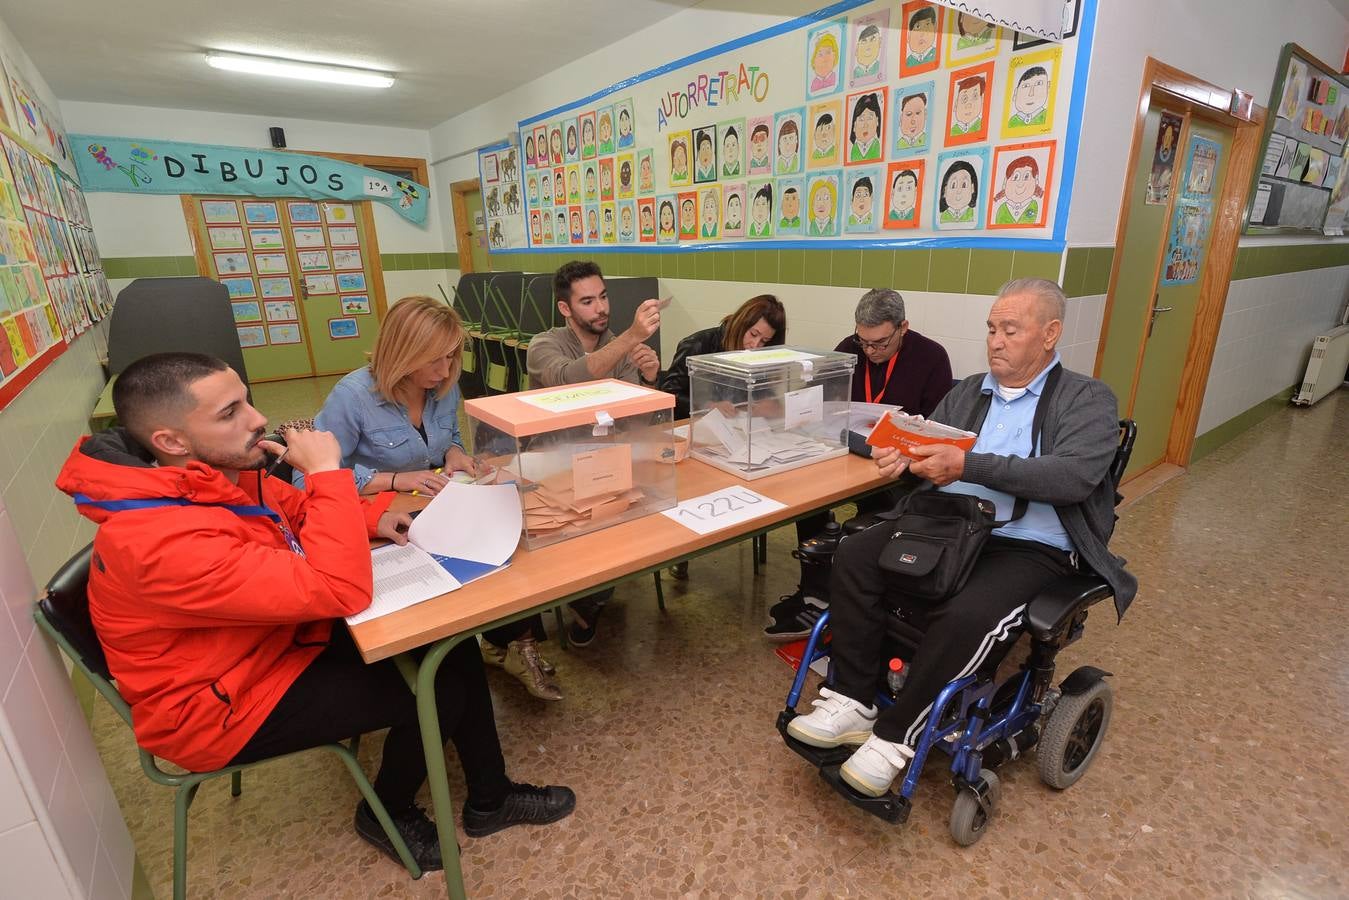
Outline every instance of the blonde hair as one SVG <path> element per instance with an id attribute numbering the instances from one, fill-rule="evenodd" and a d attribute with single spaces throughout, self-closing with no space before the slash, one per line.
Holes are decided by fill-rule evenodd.
<path id="1" fill-rule="evenodd" d="M 428 296 L 416 295 L 400 299 L 390 308 L 382 324 L 371 355 L 369 366 L 378 392 L 387 399 L 397 400 L 397 390 L 413 371 L 445 355 L 452 356 L 449 375 L 436 389 L 436 397 L 444 397 L 458 380 L 461 369 L 461 354 L 466 335 L 459 314 L 449 306 Z"/>
<path id="2" fill-rule="evenodd" d="M 821 51 L 827 49 L 833 53 L 837 59 L 839 55 L 839 48 L 838 41 L 833 33 L 827 32 L 818 38 L 814 49 L 811 56 L 812 63 L 817 58 Z"/>

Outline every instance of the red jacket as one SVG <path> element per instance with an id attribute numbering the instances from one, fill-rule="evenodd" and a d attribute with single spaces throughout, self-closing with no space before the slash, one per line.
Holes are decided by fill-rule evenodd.
<path id="1" fill-rule="evenodd" d="M 371 603 L 372 579 L 368 540 L 393 497 L 388 493 L 365 505 L 358 497 L 349 469 L 319 473 L 308 478 L 305 492 L 255 471 L 241 472 L 237 486 L 210 466 L 157 467 L 121 428 L 79 441 L 56 480 L 61 491 L 96 501 L 181 497 L 195 505 L 112 511 L 82 502 L 79 511 L 97 524 L 89 589 L 91 615 L 120 691 L 131 707 L 137 743 L 157 756 L 196 772 L 223 767 L 243 748 L 297 677 L 327 644 L 334 618 L 358 612 Z M 304 556 L 293 551 L 278 524 L 264 515 L 240 515 L 222 507 L 197 504 L 262 505 L 276 512 L 303 544 Z"/>

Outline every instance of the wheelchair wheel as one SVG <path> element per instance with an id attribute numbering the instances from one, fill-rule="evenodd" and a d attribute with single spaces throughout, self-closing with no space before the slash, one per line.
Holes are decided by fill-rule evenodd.
<path id="1" fill-rule="evenodd" d="M 989 818 L 982 805 L 976 792 L 969 788 L 963 788 L 957 793 L 952 809 L 950 820 L 950 831 L 954 840 L 961 846 L 971 846 L 982 837 L 988 826 Z M 988 786 L 991 807 L 995 808 L 1000 800 L 1000 781 L 995 773 L 987 769 L 980 769 L 980 776 Z"/>
<path id="2" fill-rule="evenodd" d="M 1110 720 L 1113 703 L 1112 689 L 1104 679 L 1098 679 L 1084 692 L 1077 694 L 1063 694 L 1049 718 L 1037 749 L 1040 778 L 1047 785 L 1060 791 L 1072 786 L 1085 772 L 1099 750 Z"/>

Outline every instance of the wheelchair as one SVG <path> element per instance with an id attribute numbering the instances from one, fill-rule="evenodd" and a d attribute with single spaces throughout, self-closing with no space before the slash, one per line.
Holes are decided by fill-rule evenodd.
<path id="1" fill-rule="evenodd" d="M 1114 698 L 1104 670 L 1091 666 L 1080 666 L 1056 686 L 1054 682 L 1056 653 L 1081 638 L 1090 607 L 1114 596 L 1107 582 L 1088 571 L 1068 574 L 1051 584 L 1025 606 L 1024 626 L 1030 637 L 1030 652 L 1020 671 L 997 683 L 995 671 L 981 670 L 948 683 L 939 693 L 898 789 L 873 799 L 856 791 L 841 778 L 840 768 L 856 747 L 819 748 L 799 742 L 786 731 L 796 712 L 811 663 L 829 654 L 829 612 L 822 614 L 812 632 L 776 725 L 787 746 L 818 768 L 821 777 L 854 805 L 895 825 L 907 821 L 921 772 L 935 749 L 948 754 L 955 796 L 949 821 L 951 837 L 962 846 L 974 845 L 986 831 L 1002 793 L 996 769 L 1035 748 L 1041 781 L 1060 791 L 1079 781 L 1097 755 L 1110 721 Z M 886 652 L 908 663 L 923 637 L 921 615 L 896 611 L 887 620 Z M 1136 438 L 1136 423 L 1127 419 L 1120 422 L 1120 443 L 1108 474 L 1113 486 L 1119 486 Z M 831 534 L 803 545 L 803 559 L 826 565 L 838 540 Z M 841 526 L 844 536 L 883 522 L 877 516 L 858 516 Z M 876 703 L 884 708 L 894 701 L 882 676 Z"/>

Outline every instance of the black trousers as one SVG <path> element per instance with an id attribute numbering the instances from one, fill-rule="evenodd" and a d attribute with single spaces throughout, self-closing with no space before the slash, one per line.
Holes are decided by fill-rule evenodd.
<path id="1" fill-rule="evenodd" d="M 495 646 L 504 648 L 511 642 L 530 635 L 537 641 L 541 642 L 547 640 L 547 634 L 541 615 L 535 615 L 528 618 L 486 630 L 482 632 L 482 637 Z"/>
<path id="2" fill-rule="evenodd" d="M 299 676 L 255 734 L 231 762 L 245 763 L 334 742 L 388 727 L 379 772 L 373 784 L 376 793 L 391 812 L 411 805 L 427 774 L 414 697 L 392 660 L 364 664 L 345 626 L 335 622 L 330 644 Z M 467 802 L 480 810 L 497 808 L 510 790 L 483 666 L 475 640 L 459 643 L 447 656 L 438 670 L 435 685 L 440 727 L 444 736 L 456 746 L 467 783 Z"/>
<path id="3" fill-rule="evenodd" d="M 882 739 L 914 747 L 940 690 L 951 680 L 1000 663 L 1021 633 L 1025 606 L 1043 587 L 1070 570 L 1069 554 L 1043 543 L 994 537 L 987 542 L 967 583 L 959 593 L 946 600 L 929 604 L 907 598 L 895 588 L 891 575 L 880 568 L 877 558 L 894 530 L 888 521 L 843 540 L 834 561 L 831 606 L 832 646 L 836 690 L 864 704 L 874 704 L 879 679 L 888 660 L 882 658 L 886 618 L 892 608 L 914 611 L 925 636 L 909 666 L 909 673 L 895 703 L 879 715 L 873 732 Z"/>
<path id="4" fill-rule="evenodd" d="M 830 580 L 830 570 L 828 566 L 813 565 L 802 562 L 800 587 L 804 594 L 823 600 L 829 600 Z M 889 511 L 896 505 L 901 495 L 898 490 L 892 488 L 863 497 L 856 502 L 858 515 L 866 515 Z M 799 544 L 820 534 L 828 523 L 828 511 L 797 520 L 796 529 Z"/>

